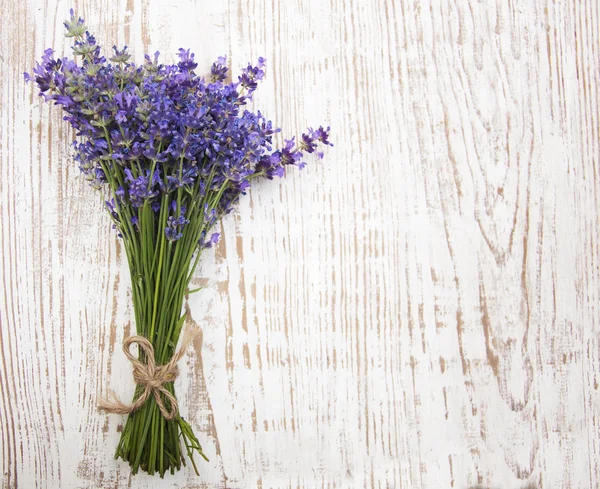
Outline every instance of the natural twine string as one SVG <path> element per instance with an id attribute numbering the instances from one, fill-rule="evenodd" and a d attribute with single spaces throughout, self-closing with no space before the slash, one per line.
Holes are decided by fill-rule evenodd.
<path id="1" fill-rule="evenodd" d="M 159 409 L 166 420 L 173 420 L 178 414 L 178 406 L 176 398 L 164 387 L 165 383 L 174 381 L 179 374 L 177 363 L 182 357 L 193 340 L 200 332 L 195 328 L 188 328 L 183 336 L 180 349 L 176 352 L 168 363 L 164 365 L 156 365 L 154 348 L 149 340 L 142 336 L 130 336 L 123 342 L 123 351 L 133 366 L 133 375 L 135 383 L 145 388 L 142 393 L 131 405 L 124 404 L 112 391 L 108 393 L 112 400 L 101 398 L 98 403 L 98 407 L 102 412 L 120 414 L 129 414 L 141 408 L 152 394 Z M 145 354 L 147 364 L 140 361 L 130 352 L 130 346 L 135 343 Z M 165 407 L 161 393 L 170 406 L 170 410 Z"/>

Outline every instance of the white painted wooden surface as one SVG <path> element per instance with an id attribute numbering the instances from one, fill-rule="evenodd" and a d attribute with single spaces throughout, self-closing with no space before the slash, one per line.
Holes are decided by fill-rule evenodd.
<path id="1" fill-rule="evenodd" d="M 62 23 L 72 2 L 53 0 L 0 0 L 2 23 L 0 38 L 0 407 L 2 488 L 425 488 L 597 488 L 600 482 L 599 303 L 599 5 L 597 0 L 428 1 L 386 0 L 195 1 L 97 0 L 73 2 L 104 46 L 130 44 L 139 60 L 144 51 L 160 50 L 169 62 L 178 47 L 192 47 L 201 66 L 226 53 L 235 69 L 262 54 L 269 60 L 268 76 L 255 102 L 290 135 L 309 124 L 331 123 L 336 146 L 318 163 L 284 181 L 261 184 L 246 197 L 239 212 L 223 221 L 223 240 L 215 251 L 206 255 L 194 282 L 208 287 L 186 303 L 203 336 L 186 358 L 177 387 L 183 408 L 211 459 L 197 478 L 189 468 L 165 481 L 143 475 L 130 477 L 127 465 L 112 459 L 122 418 L 96 413 L 95 400 L 110 385 L 124 398 L 131 396 L 133 380 L 119 345 L 133 327 L 125 259 L 97 197 L 85 184 L 69 156 L 70 133 L 57 110 L 43 104 L 21 77 L 48 46 L 64 51 Z"/>

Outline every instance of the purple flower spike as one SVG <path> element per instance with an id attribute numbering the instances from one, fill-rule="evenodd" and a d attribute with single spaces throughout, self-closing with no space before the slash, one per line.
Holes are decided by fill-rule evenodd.
<path id="1" fill-rule="evenodd" d="M 36 83 L 45 99 L 61 106 L 78 139 L 73 145 L 75 161 L 94 189 L 108 189 L 107 207 L 114 219 L 117 205 L 121 210 L 132 209 L 120 225 L 129 227 L 129 234 L 149 224 L 138 216 L 147 205 L 151 207 L 155 220 L 164 219 L 156 228 L 163 229 L 169 241 L 178 241 L 186 232 L 188 220 L 201 219 L 203 225 L 192 227 L 199 235 L 193 240 L 203 247 L 214 240 L 199 239 L 200 233 L 209 230 L 220 217 L 232 211 L 239 200 L 259 178 L 271 179 L 285 176 L 285 166 L 305 167 L 304 155 L 313 154 L 322 157 L 320 147 L 329 145 L 329 128 L 308 129 L 298 138 L 286 139 L 282 148 L 274 147 L 274 136 L 281 130 L 259 112 L 243 109 L 265 75 L 266 60 L 260 56 L 255 64 L 248 64 L 234 82 L 226 83 L 229 73 L 226 56 L 220 56 L 212 65 L 206 79 L 194 72 L 198 65 L 189 49 L 179 49 L 177 64 L 159 65 L 159 53 L 145 56 L 143 65 L 134 64 L 127 47 L 113 46 L 109 60 L 102 55 L 94 37 L 88 31 L 84 21 L 71 11 L 70 19 L 65 22 L 68 37 L 73 39 L 74 58 L 55 58 L 53 49 L 47 49 L 31 73 L 25 73 L 25 80 Z M 195 216 L 176 215 L 174 209 L 161 214 L 162 201 L 179 203 L 177 209 L 194 208 Z"/>

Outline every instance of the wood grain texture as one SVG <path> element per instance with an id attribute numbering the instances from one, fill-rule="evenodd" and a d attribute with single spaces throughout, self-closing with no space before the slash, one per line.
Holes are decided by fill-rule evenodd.
<path id="1" fill-rule="evenodd" d="M 98 197 L 89 190 L 69 156 L 70 133 L 57 110 L 43 104 L 21 77 L 48 45 L 65 52 L 62 23 L 71 4 L 56 0 L 0 0 L 3 27 L 0 36 L 0 459 L 2 488 L 378 488 L 487 488 L 518 489 L 597 488 L 600 484 L 599 191 L 600 7 L 596 0 L 431 1 L 385 0 L 292 0 L 288 2 L 253 0 L 95 0 L 74 2 L 103 46 L 129 44 L 139 61 L 144 51 L 160 50 L 170 62 L 179 46 L 191 47 L 202 67 L 226 53 L 235 69 L 262 54 L 269 60 L 268 76 L 254 100 L 288 134 L 328 120 L 336 144 L 323 161 L 283 181 L 261 183 L 246 196 L 238 213 L 223 220 L 221 245 L 204 257 L 194 282 L 207 288 L 187 299 L 186 306 L 203 333 L 183 362 L 177 388 L 183 408 L 211 460 L 198 478 L 188 468 L 166 481 L 142 475 L 131 477 L 126 465 L 112 459 L 123 418 L 98 414 L 94 402 L 110 385 L 123 399 L 132 394 L 132 378 L 119 344 L 134 327 L 126 262 Z"/>

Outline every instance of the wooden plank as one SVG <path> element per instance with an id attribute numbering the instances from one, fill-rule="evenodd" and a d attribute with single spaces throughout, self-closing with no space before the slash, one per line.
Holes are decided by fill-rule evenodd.
<path id="1" fill-rule="evenodd" d="M 231 0 L 227 2 L 119 0 L 92 0 L 79 7 L 102 45 L 129 44 L 140 61 L 143 52 L 161 51 L 167 62 L 181 46 L 192 48 L 201 67 L 226 53 L 235 71 L 262 54 L 268 59 L 268 74 L 254 102 L 289 135 L 326 120 L 332 126 L 335 145 L 323 160 L 280 181 L 260 183 L 222 223 L 222 243 L 205 257 L 193 283 L 207 287 L 187 300 L 186 307 L 203 332 L 182 364 L 177 387 L 183 408 L 211 459 L 198 478 L 188 467 L 168 481 L 181 488 L 540 488 L 596 488 L 600 484 L 599 299 L 598 157 L 599 153 L 599 4 L 594 1 L 431 2 L 342 0 L 274 2 Z M 0 39 L 0 441 L 1 487 L 162 488 L 166 482 L 143 475 L 131 477 L 126 464 L 112 459 L 123 418 L 98 414 L 95 399 L 110 386 L 123 398 L 131 395 L 133 382 L 119 344 L 133 328 L 126 262 L 97 195 L 89 190 L 69 156 L 70 132 L 56 109 L 43 105 L 22 77 L 48 45 L 65 52 L 62 23 L 69 7 L 55 0 L 15 2 L 0 0 L 4 21 Z"/>

